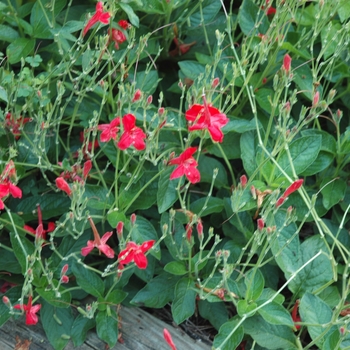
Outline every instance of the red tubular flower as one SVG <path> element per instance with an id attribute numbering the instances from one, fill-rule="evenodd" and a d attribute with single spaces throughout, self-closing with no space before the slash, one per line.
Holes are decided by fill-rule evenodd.
<path id="1" fill-rule="evenodd" d="M 107 142 L 111 140 L 111 139 L 115 140 L 117 136 L 117 134 L 119 130 L 118 126 L 120 125 L 120 117 L 118 117 L 114 119 L 108 124 L 104 124 L 98 125 L 98 130 L 102 131 L 101 135 L 100 136 L 100 141 L 103 142 Z"/>
<path id="2" fill-rule="evenodd" d="M 181 177 L 185 175 L 192 184 L 196 183 L 200 181 L 200 174 L 197 168 L 198 164 L 196 160 L 191 156 L 197 151 L 197 147 L 189 147 L 182 153 L 181 153 L 179 157 L 172 159 L 168 162 L 168 165 L 178 165 L 178 167 L 174 170 L 170 176 L 170 180 Z"/>
<path id="3" fill-rule="evenodd" d="M 221 130 L 229 121 L 225 114 L 222 113 L 217 109 L 207 104 L 204 95 L 203 98 L 203 105 L 195 104 L 187 111 L 185 116 L 187 120 L 193 124 L 189 127 L 189 131 L 199 130 L 203 129 L 207 129 L 211 137 L 214 142 L 222 142 L 224 136 Z"/>
<path id="4" fill-rule="evenodd" d="M 170 346 L 171 350 L 177 350 L 177 349 L 172 339 L 172 337 L 169 331 L 165 328 L 164 327 L 163 334 L 164 338 L 168 345 Z"/>
<path id="5" fill-rule="evenodd" d="M 83 256 L 87 256 L 95 247 L 101 252 L 105 254 L 108 258 L 114 258 L 114 251 L 111 247 L 106 244 L 107 240 L 112 236 L 113 232 L 114 231 L 108 232 L 107 232 L 101 237 L 103 238 L 100 237 L 98 232 L 93 221 L 92 220 L 90 216 L 88 219 L 92 228 L 94 236 L 94 240 L 93 241 L 91 240 L 87 241 L 87 246 L 81 249 L 81 253 Z"/>
<path id="6" fill-rule="evenodd" d="M 101 2 L 97 2 L 96 7 L 96 11 L 94 15 L 91 18 L 86 25 L 83 30 L 83 36 L 85 36 L 92 26 L 98 22 L 100 22 L 104 24 L 108 24 L 111 16 L 109 12 L 103 12 L 103 3 Z"/>
<path id="7" fill-rule="evenodd" d="M 146 136 L 142 129 L 136 126 L 136 117 L 131 114 L 126 114 L 122 120 L 124 131 L 117 145 L 119 149 L 124 150 L 133 145 L 138 151 L 144 150 L 146 146 L 144 140 Z"/>
<path id="8" fill-rule="evenodd" d="M 59 177 L 55 180 L 57 188 L 67 193 L 68 197 L 69 196 L 73 193 L 72 192 L 68 184 L 62 177 Z"/>
<path id="9" fill-rule="evenodd" d="M 26 317 L 26 325 L 34 325 L 38 323 L 38 317 L 36 314 L 40 309 L 42 304 L 32 305 L 32 296 L 29 296 L 27 305 L 23 304 L 24 305 L 17 304 L 19 305 L 14 305 L 14 308 L 17 309 L 25 311 Z"/>
<path id="10" fill-rule="evenodd" d="M 291 194 L 297 190 L 301 187 L 303 183 L 303 179 L 299 179 L 299 180 L 294 181 L 285 191 L 282 196 L 278 199 L 276 203 L 276 207 L 278 207 L 283 204 L 287 197 Z"/>
<path id="11" fill-rule="evenodd" d="M 127 20 L 119 20 L 118 23 L 118 25 L 122 28 L 126 30 L 130 28 L 130 25 Z"/>
<path id="12" fill-rule="evenodd" d="M 300 317 L 298 314 L 299 300 L 296 300 L 295 304 L 292 311 L 291 315 L 293 322 L 301 322 L 301 318 Z M 299 325 L 295 325 L 296 329 L 300 329 L 302 327 Z"/>
<path id="13" fill-rule="evenodd" d="M 287 54 L 284 56 L 283 63 L 283 68 L 286 72 L 288 74 L 291 68 L 291 61 L 292 61 L 291 57 Z"/>
<path id="14" fill-rule="evenodd" d="M 133 261 L 139 269 L 146 269 L 148 264 L 147 258 L 145 255 L 146 252 L 154 246 L 155 240 L 150 240 L 145 242 L 140 245 L 139 245 L 134 242 L 129 242 L 126 244 L 126 248 L 119 253 L 118 258 L 120 264 L 125 265 Z"/>
<path id="15" fill-rule="evenodd" d="M 23 228 L 33 234 L 35 234 L 37 239 L 41 238 L 45 240 L 46 240 L 46 234 L 55 230 L 55 224 L 54 222 L 50 222 L 49 221 L 47 230 L 46 231 L 43 227 L 42 214 L 41 210 L 40 205 L 37 206 L 38 218 L 38 227 L 35 229 L 27 225 L 24 225 Z"/>
<path id="16" fill-rule="evenodd" d="M 93 161 L 89 160 L 85 162 L 83 168 L 83 175 L 84 179 L 86 179 L 89 173 L 92 168 L 92 162 Z"/>

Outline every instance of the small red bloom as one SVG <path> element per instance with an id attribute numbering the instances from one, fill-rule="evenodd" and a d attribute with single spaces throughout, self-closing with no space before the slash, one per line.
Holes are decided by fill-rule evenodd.
<path id="1" fill-rule="evenodd" d="M 127 39 L 125 35 L 122 31 L 118 29 L 113 28 L 110 30 L 108 30 L 108 32 L 110 36 L 110 40 L 114 41 L 115 45 L 115 47 L 118 51 L 119 47 L 119 43 L 120 44 L 126 41 Z"/>
<path id="2" fill-rule="evenodd" d="M 244 187 L 245 187 L 247 183 L 247 177 L 245 174 L 240 177 L 240 182 L 243 188 Z"/>
<path id="3" fill-rule="evenodd" d="M 16 119 L 14 115 L 8 112 L 5 118 L 5 127 L 9 128 L 11 133 L 15 136 L 15 139 L 18 139 L 20 137 L 21 133 L 20 129 L 28 122 L 30 121 L 30 118 L 26 118 L 20 117 Z"/>
<path id="4" fill-rule="evenodd" d="M 257 221 L 257 224 L 259 231 L 262 231 L 264 227 L 265 224 L 263 219 L 261 218 L 260 217 Z"/>
<path id="5" fill-rule="evenodd" d="M 94 240 L 93 241 L 91 240 L 87 241 L 87 246 L 81 249 L 81 253 L 83 256 L 87 256 L 95 247 L 101 252 L 105 254 L 108 258 L 114 258 L 114 251 L 111 247 L 106 244 L 107 240 L 112 236 L 113 232 L 114 231 L 108 232 L 107 232 L 100 238 L 99 234 L 90 216 L 88 219 L 92 228 L 94 236 Z"/>
<path id="6" fill-rule="evenodd" d="M 170 180 L 178 178 L 185 175 L 192 184 L 196 183 L 200 181 L 200 174 L 197 168 L 198 164 L 196 160 L 191 156 L 197 151 L 197 147 L 189 147 L 182 153 L 181 153 L 179 157 L 172 159 L 168 162 L 168 165 L 178 165 L 178 167 L 174 170 L 170 176 Z"/>
<path id="7" fill-rule="evenodd" d="M 291 57 L 287 54 L 284 56 L 283 63 L 283 68 L 286 72 L 288 74 L 291 68 L 291 61 L 292 61 Z"/>
<path id="8" fill-rule="evenodd" d="M 36 314 L 40 309 L 42 304 L 32 305 L 32 296 L 29 296 L 27 305 L 23 304 L 24 305 L 17 304 L 19 305 L 14 305 L 14 308 L 17 309 L 25 311 L 26 317 L 26 325 L 34 325 L 38 323 L 38 317 Z"/>
<path id="9" fill-rule="evenodd" d="M 100 22 L 104 24 L 108 24 L 111 16 L 109 12 L 103 12 L 103 3 L 101 2 L 97 2 L 96 7 L 96 11 L 94 15 L 91 18 L 86 25 L 83 30 L 83 36 L 85 36 L 92 26 L 98 22 Z"/>
<path id="10" fill-rule="evenodd" d="M 54 222 L 50 222 L 49 221 L 47 230 L 46 231 L 43 227 L 42 214 L 41 210 L 40 205 L 37 206 L 38 218 L 38 227 L 35 229 L 27 225 L 24 225 L 23 228 L 33 234 L 35 234 L 37 239 L 41 238 L 45 240 L 46 240 L 46 233 L 51 232 L 55 230 L 55 224 Z"/>
<path id="11" fill-rule="evenodd" d="M 83 168 L 83 175 L 84 179 L 86 179 L 89 173 L 92 168 L 92 162 L 93 161 L 89 160 L 85 162 Z"/>
<path id="12" fill-rule="evenodd" d="M 108 124 L 104 124 L 98 125 L 98 130 L 102 131 L 101 135 L 100 136 L 100 141 L 103 142 L 107 142 L 111 140 L 111 139 L 115 140 L 117 136 L 117 134 L 119 130 L 118 126 L 120 125 L 120 117 L 118 117 L 114 119 Z"/>
<path id="13" fill-rule="evenodd" d="M 122 120 L 124 131 L 117 145 L 119 149 L 124 150 L 133 145 L 138 151 L 144 150 L 146 146 L 144 140 L 146 136 L 142 129 L 136 126 L 136 117 L 131 114 L 126 114 Z"/>
<path id="14" fill-rule="evenodd" d="M 128 22 L 127 20 L 119 20 L 118 23 L 118 25 L 122 28 L 126 30 L 130 28 L 131 26 Z"/>
<path id="15" fill-rule="evenodd" d="M 73 193 L 72 192 L 68 184 L 62 177 L 59 177 L 55 180 L 57 188 L 67 193 L 68 197 L 69 196 Z"/>
<path id="16" fill-rule="evenodd" d="M 287 197 L 291 194 L 297 190 L 301 187 L 303 183 L 303 179 L 299 179 L 299 180 L 294 181 L 285 191 L 282 196 L 278 199 L 276 203 L 276 207 L 278 207 L 283 204 Z"/>
<path id="17" fill-rule="evenodd" d="M 119 253 L 118 258 L 120 264 L 125 265 L 133 261 L 139 269 L 146 269 L 148 264 L 147 258 L 146 258 L 145 254 L 148 250 L 152 248 L 155 242 L 155 240 L 150 240 L 145 242 L 140 245 L 137 244 L 133 242 L 129 242 L 126 244 L 126 248 Z"/>
<path id="18" fill-rule="evenodd" d="M 174 343 L 173 342 L 172 337 L 169 331 L 165 328 L 164 327 L 163 334 L 165 340 L 168 344 L 170 346 L 171 350 L 177 350 L 177 349 Z"/>
<path id="19" fill-rule="evenodd" d="M 203 105 L 195 104 L 187 111 L 185 116 L 187 120 L 193 124 L 189 127 L 189 131 L 199 130 L 203 129 L 207 129 L 211 137 L 214 142 L 222 142 L 224 136 L 221 130 L 229 121 L 225 114 L 222 113 L 217 109 L 207 104 L 204 95 L 203 98 Z"/>

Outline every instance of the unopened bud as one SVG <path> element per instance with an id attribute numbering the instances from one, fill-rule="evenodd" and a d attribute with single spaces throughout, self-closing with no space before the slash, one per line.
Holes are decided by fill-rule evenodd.
<path id="1" fill-rule="evenodd" d="M 318 91 L 314 94 L 313 101 L 313 107 L 317 106 L 317 105 L 319 101 L 319 91 Z"/>
<path id="2" fill-rule="evenodd" d="M 147 104 L 151 104 L 153 100 L 153 96 L 151 95 L 147 97 Z"/>
<path id="3" fill-rule="evenodd" d="M 292 61 L 291 57 L 287 54 L 284 56 L 283 63 L 283 68 L 287 74 L 290 72 L 291 66 L 291 61 Z"/>
<path id="4" fill-rule="evenodd" d="M 345 335 L 345 327 L 343 326 L 342 325 L 339 329 L 339 331 L 342 337 L 343 336 Z"/>
<path id="5" fill-rule="evenodd" d="M 132 225 L 134 225 L 136 221 L 137 216 L 136 215 L 134 212 L 132 215 L 131 213 L 130 220 Z"/>
<path id="6" fill-rule="evenodd" d="M 62 267 L 61 272 L 61 276 L 65 275 L 67 273 L 69 266 L 70 265 L 66 264 Z"/>
<path id="7" fill-rule="evenodd" d="M 133 103 L 137 101 L 141 98 L 142 92 L 138 89 L 137 89 L 133 97 L 132 102 Z"/>
<path id="8" fill-rule="evenodd" d="M 220 79 L 217 77 L 213 79 L 212 84 L 212 88 L 215 88 L 219 85 Z"/>
<path id="9" fill-rule="evenodd" d="M 339 108 L 336 112 L 336 115 L 338 119 L 339 122 L 341 118 L 342 118 L 343 114 L 343 113 Z"/>
<path id="10" fill-rule="evenodd" d="M 243 188 L 244 187 L 245 187 L 247 183 L 247 177 L 246 175 L 242 175 L 240 178 L 240 182 Z"/>
<path id="11" fill-rule="evenodd" d="M 191 224 L 187 224 L 186 227 L 186 237 L 188 242 L 191 242 L 192 234 L 193 229 Z"/>
<path id="12" fill-rule="evenodd" d="M 124 223 L 121 221 L 119 221 L 116 228 L 117 232 L 118 239 L 120 240 L 122 238 Z"/>
<path id="13" fill-rule="evenodd" d="M 197 231 L 199 240 L 202 240 L 203 238 L 203 225 L 200 219 L 199 220 L 197 223 Z"/>
<path id="14" fill-rule="evenodd" d="M 257 198 L 256 195 L 256 190 L 254 185 L 251 185 L 250 190 L 251 193 L 254 200 Z"/>
<path id="15" fill-rule="evenodd" d="M 264 223 L 265 224 L 263 219 L 261 218 L 260 217 L 257 221 L 258 230 L 261 231 L 262 231 L 264 227 Z"/>
<path id="16" fill-rule="evenodd" d="M 8 306 L 10 305 L 10 301 L 8 297 L 7 296 L 3 296 L 2 299 L 3 303 Z"/>
<path id="17" fill-rule="evenodd" d="M 86 179 L 92 167 L 92 162 L 91 160 L 87 160 L 84 164 L 83 169 L 83 177 Z"/>
<path id="18" fill-rule="evenodd" d="M 69 277 L 67 275 L 63 275 L 61 278 L 61 283 L 64 284 L 68 283 L 69 281 Z"/>
<path id="19" fill-rule="evenodd" d="M 164 112 L 164 107 L 160 107 L 158 110 L 159 115 L 162 115 Z"/>

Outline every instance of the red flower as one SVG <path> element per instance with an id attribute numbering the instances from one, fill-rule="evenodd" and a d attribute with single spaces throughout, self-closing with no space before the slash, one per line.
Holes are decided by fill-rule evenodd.
<path id="1" fill-rule="evenodd" d="M 9 128 L 11 132 L 15 137 L 15 139 L 18 139 L 20 137 L 21 133 L 20 129 L 28 122 L 30 121 L 30 118 L 26 118 L 20 117 L 16 119 L 15 118 L 11 113 L 7 113 L 6 117 L 5 118 L 5 127 Z"/>
<path id="2" fill-rule="evenodd" d="M 163 334 L 165 340 L 168 344 L 172 350 L 177 350 L 175 344 L 173 342 L 172 337 L 169 331 L 165 328 L 164 327 Z"/>
<path id="3" fill-rule="evenodd" d="M 297 190 L 301 187 L 303 183 L 303 179 L 299 179 L 299 180 L 294 181 L 285 191 L 282 196 L 278 199 L 276 203 L 276 207 L 278 207 L 283 204 L 286 198 L 291 194 Z"/>
<path id="4" fill-rule="evenodd" d="M 142 129 L 136 126 L 136 117 L 131 114 L 126 114 L 122 120 L 124 131 L 117 145 L 119 149 L 124 150 L 133 145 L 138 151 L 144 150 L 146 146 L 144 140 L 146 136 Z"/>
<path id="5" fill-rule="evenodd" d="M 178 157 L 170 160 L 168 164 L 171 165 L 178 165 L 178 167 L 174 170 L 170 176 L 170 180 L 181 177 L 181 176 L 185 175 L 192 184 L 196 183 L 200 181 L 200 174 L 197 168 L 198 164 L 196 160 L 191 156 L 197 151 L 197 147 L 189 147 Z"/>
<path id="6" fill-rule="evenodd" d="M 83 168 L 83 175 L 84 179 L 86 179 L 89 173 L 92 168 L 92 164 L 91 160 L 89 160 L 85 162 Z"/>
<path id="7" fill-rule="evenodd" d="M 12 160 L 5 166 L 5 168 L 3 171 L 0 176 L 0 210 L 4 209 L 4 203 L 2 199 L 10 194 L 15 198 L 21 198 L 22 196 L 22 190 L 17 186 L 12 183 L 11 180 L 16 180 L 16 173 L 15 166 Z"/>
<path id="8" fill-rule="evenodd" d="M 130 28 L 130 25 L 127 20 L 119 20 L 118 23 L 118 25 L 122 28 L 126 30 Z"/>
<path id="9" fill-rule="evenodd" d="M 147 258 L 146 258 L 145 254 L 148 250 L 152 248 L 155 242 L 155 240 L 150 240 L 145 242 L 141 245 L 139 245 L 133 242 L 129 242 L 126 244 L 126 248 L 119 253 L 118 258 L 120 264 L 125 265 L 133 261 L 134 261 L 137 267 L 141 269 L 146 269 L 148 264 Z"/>
<path id="10" fill-rule="evenodd" d="M 22 227 L 33 234 L 35 234 L 37 239 L 41 238 L 45 240 L 46 240 L 46 233 L 51 232 L 55 230 L 55 224 L 54 222 L 50 222 L 49 221 L 47 230 L 43 229 L 42 214 L 41 210 L 40 205 L 37 206 L 38 218 L 38 226 L 35 231 L 31 226 L 25 225 Z"/>
<path id="11" fill-rule="evenodd" d="M 291 68 L 291 61 L 292 61 L 291 57 L 287 54 L 284 56 L 283 63 L 283 69 L 287 72 L 285 73 L 289 73 L 289 72 Z"/>
<path id="12" fill-rule="evenodd" d="M 94 15 L 91 18 L 86 25 L 83 30 L 83 36 L 85 36 L 92 26 L 98 22 L 100 22 L 104 24 L 108 24 L 111 16 L 109 12 L 103 12 L 103 4 L 102 2 L 98 2 L 96 5 L 96 11 Z"/>
<path id="13" fill-rule="evenodd" d="M 119 43 L 120 44 L 126 41 L 126 37 L 124 33 L 121 30 L 113 28 L 110 30 L 108 30 L 109 36 L 110 34 L 110 39 L 114 41 L 115 43 L 115 47 L 118 51 L 119 47 Z"/>
<path id="14" fill-rule="evenodd" d="M 107 240 L 112 236 L 113 232 L 114 231 L 108 232 L 107 232 L 100 238 L 99 234 L 91 218 L 92 217 L 88 217 L 89 221 L 93 231 L 94 236 L 94 240 L 93 241 L 91 240 L 87 241 L 87 246 L 81 249 L 81 253 L 83 256 L 87 256 L 95 247 L 101 252 L 105 254 L 108 258 L 114 258 L 114 251 L 111 247 L 106 244 Z"/>
<path id="15" fill-rule="evenodd" d="M 301 319 L 299 315 L 298 314 L 299 300 L 296 300 L 296 301 L 291 314 L 293 322 L 301 322 Z M 295 325 L 296 329 L 300 329 L 302 327 L 299 325 Z"/>
<path id="16" fill-rule="evenodd" d="M 120 117 L 118 117 L 114 119 L 108 124 L 104 124 L 98 125 L 98 130 L 102 131 L 101 135 L 100 136 L 100 141 L 103 142 L 107 142 L 111 140 L 111 139 L 115 140 L 117 136 L 117 134 L 119 130 L 118 126 L 120 125 Z"/>
<path id="17" fill-rule="evenodd" d="M 70 196 L 72 192 L 68 184 L 62 177 L 59 177 L 55 180 L 57 188 L 67 193 L 68 196 Z"/>
<path id="18" fill-rule="evenodd" d="M 26 325 L 34 325 L 38 323 L 38 317 L 36 314 L 40 309 L 41 308 L 41 304 L 39 304 L 32 306 L 32 296 L 29 296 L 27 305 L 23 304 L 24 305 L 17 304 L 19 305 L 14 305 L 14 308 L 17 309 L 25 311 L 26 317 Z"/>
<path id="19" fill-rule="evenodd" d="M 209 132 L 213 141 L 218 142 L 222 142 L 224 136 L 221 130 L 222 126 L 223 127 L 227 124 L 229 120 L 226 115 L 222 113 L 217 109 L 206 103 L 205 97 L 203 97 L 203 105 L 195 104 L 187 111 L 185 116 L 188 121 L 192 122 L 192 124 L 189 128 L 189 131 L 199 130 L 203 129 L 207 129 Z"/>

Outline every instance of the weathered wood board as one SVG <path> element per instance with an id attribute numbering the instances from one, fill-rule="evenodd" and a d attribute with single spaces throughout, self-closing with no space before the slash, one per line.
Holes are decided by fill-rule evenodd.
<path id="1" fill-rule="evenodd" d="M 171 334 L 174 342 L 178 350 L 211 350 L 210 346 L 199 341 L 194 340 L 181 330 L 165 323 L 139 308 L 121 308 L 120 313 L 122 326 L 121 328 L 123 344 L 117 343 L 111 350 L 169 350 L 170 348 L 163 339 L 163 329 L 167 328 Z M 23 344 L 22 349 L 18 345 L 17 349 L 29 350 L 54 350 L 46 338 L 43 328 L 39 325 L 29 327 L 24 324 L 24 319 L 14 321 L 10 320 L 0 328 L 0 350 L 14 350 L 16 346 L 16 341 L 28 342 Z M 66 346 L 65 350 L 71 350 L 75 349 L 82 350 L 102 350 L 106 349 L 106 344 L 97 338 L 96 333 L 90 331 L 85 342 L 82 346 L 75 348 L 71 342 Z"/>

